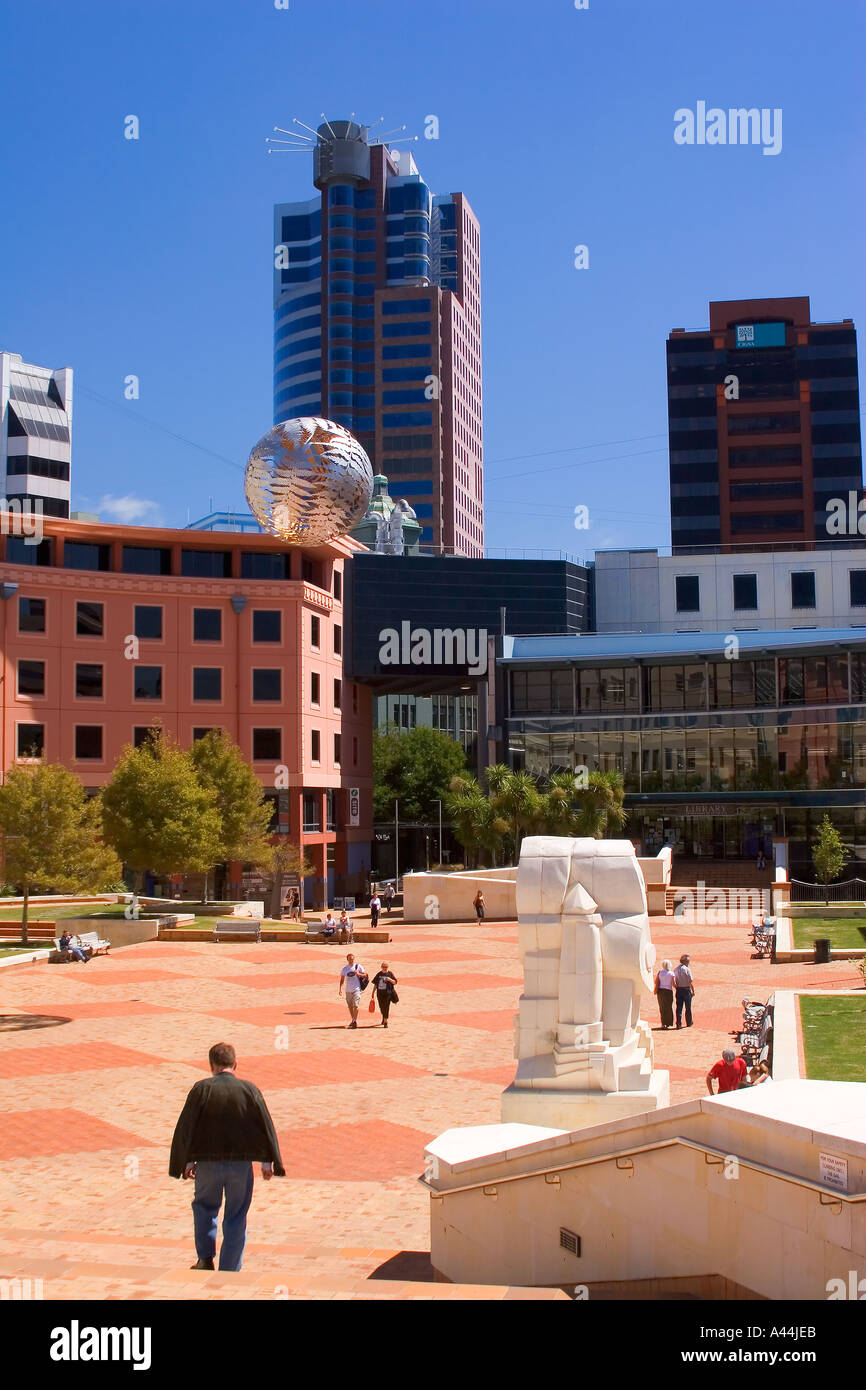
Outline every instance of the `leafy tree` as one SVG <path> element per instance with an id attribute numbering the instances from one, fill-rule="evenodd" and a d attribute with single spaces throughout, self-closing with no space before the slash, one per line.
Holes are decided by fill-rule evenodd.
<path id="1" fill-rule="evenodd" d="M 273 919 L 279 919 L 281 914 L 282 900 L 282 888 L 285 877 L 289 875 L 298 875 L 300 879 L 313 872 L 313 865 L 303 856 L 298 845 L 283 837 L 270 850 L 269 863 L 272 879 L 268 916 Z"/>
<path id="2" fill-rule="evenodd" d="M 830 882 L 839 876 L 847 863 L 848 855 L 840 836 L 828 815 L 825 814 L 818 832 L 818 837 L 812 853 L 813 862 L 819 881 L 823 883 L 826 889 Z"/>
<path id="3" fill-rule="evenodd" d="M 411 821 L 429 821 L 437 815 L 436 800 L 447 800 L 451 779 L 463 772 L 466 766 L 466 757 L 462 746 L 442 731 L 421 726 L 402 734 L 391 724 L 373 735 L 374 818 L 381 821 L 393 819 L 395 801 L 399 802 L 401 818 Z"/>
<path id="4" fill-rule="evenodd" d="M 240 750 L 223 729 L 214 729 L 193 743 L 189 756 L 201 786 L 213 791 L 220 822 L 220 842 L 214 863 L 235 860 L 262 866 L 269 864 L 273 852 L 267 832 L 273 808 L 250 764 L 246 762 Z M 206 869 L 204 891 L 205 902 L 208 895 L 208 873 Z"/>
<path id="5" fill-rule="evenodd" d="M 447 812 L 457 839 L 473 862 L 483 853 L 489 855 L 495 866 L 498 852 L 509 833 L 509 822 L 497 812 L 491 800 L 476 780 L 468 774 L 452 778 L 446 800 Z"/>
<path id="6" fill-rule="evenodd" d="M 524 771 L 516 772 L 501 763 L 487 767 L 486 775 L 491 801 L 496 813 L 508 822 L 515 864 L 518 860 L 521 838 L 526 831 L 536 827 L 544 812 L 544 803 L 532 774 Z"/>
<path id="7" fill-rule="evenodd" d="M 120 876 L 121 867 L 114 851 L 103 842 L 100 799 L 88 800 L 80 780 L 61 764 L 44 764 L 37 767 L 13 767 L 0 791 L 0 826 L 5 878 L 20 885 L 23 895 L 21 940 L 26 943 L 29 900 L 32 891 L 99 892 Z"/>
<path id="8" fill-rule="evenodd" d="M 204 872 L 215 863 L 221 851 L 223 828 L 215 790 L 202 785 L 189 754 L 166 737 L 146 740 L 138 749 L 127 745 L 116 763 L 111 781 L 101 794 L 105 836 L 123 862 L 135 871 L 135 893 L 140 892 L 146 870 L 161 874 Z"/>

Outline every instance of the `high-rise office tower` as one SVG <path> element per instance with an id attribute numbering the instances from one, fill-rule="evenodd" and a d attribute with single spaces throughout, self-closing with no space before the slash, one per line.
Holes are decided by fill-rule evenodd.
<path id="1" fill-rule="evenodd" d="M 70 480 L 72 396 L 72 368 L 54 370 L 22 362 L 21 354 L 0 351 L 0 474 L 3 480 L 3 496 L 8 500 L 41 504 L 42 513 L 49 516 L 68 517 L 70 508 Z"/>
<path id="2" fill-rule="evenodd" d="M 275 325 L 274 422 L 301 415 L 322 415 L 344 425 L 358 437 L 377 472 L 388 476 L 394 496 L 407 498 L 422 526 L 421 547 L 481 556 L 484 547 L 479 225 L 463 193 L 433 196 L 410 155 L 371 141 L 369 129 L 350 121 L 324 122 L 310 141 L 317 198 L 275 206 Z"/>
<path id="3" fill-rule="evenodd" d="M 697 332 L 673 331 L 667 341 L 672 547 L 677 550 L 711 546 L 844 542 L 858 534 L 858 500 L 863 495 L 856 332 L 852 321 L 812 323 L 809 297 L 710 302 L 710 329 Z"/>

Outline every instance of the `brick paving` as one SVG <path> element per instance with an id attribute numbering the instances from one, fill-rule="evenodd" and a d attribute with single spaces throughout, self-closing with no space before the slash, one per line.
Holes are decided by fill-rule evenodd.
<path id="1" fill-rule="evenodd" d="M 419 1183 L 425 1142 L 447 1127 L 498 1122 L 500 1093 L 513 1076 L 512 1022 L 522 984 L 515 923 L 409 926 L 392 918 L 393 942 L 356 947 L 355 955 L 375 970 L 384 953 L 400 983 L 390 1029 L 383 1031 L 363 1008 L 357 1032 L 346 1032 L 347 1011 L 336 990 L 345 952 L 340 947 L 274 944 L 149 943 L 122 949 L 83 966 L 32 966 L 4 972 L 0 982 L 3 1046 L 0 1061 L 0 1276 L 42 1278 L 46 1298 L 453 1298 L 455 1290 L 429 1284 L 427 1196 Z M 288 1178 L 256 1185 L 244 1271 L 230 1276 L 192 1271 L 191 1185 L 167 1178 L 168 1150 L 175 1121 L 189 1087 L 207 1071 L 207 1047 L 220 1039 L 236 1044 L 240 1071 L 262 1087 L 275 1121 Z M 747 926 L 700 926 L 669 917 L 652 919 L 659 959 L 690 951 L 695 979 L 694 1028 L 662 1033 L 653 997 L 647 994 L 642 1011 L 653 1027 L 657 1066 L 669 1068 L 673 1103 L 705 1094 L 704 1075 L 740 1025 L 742 997 L 767 998 L 775 988 L 858 988 L 862 982 L 854 962 L 773 966 L 766 960 L 751 961 Z M 460 1290 L 464 1297 L 521 1297 L 521 1290 Z"/>

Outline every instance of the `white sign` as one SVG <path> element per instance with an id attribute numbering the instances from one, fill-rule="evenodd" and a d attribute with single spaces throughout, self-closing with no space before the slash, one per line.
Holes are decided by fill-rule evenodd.
<path id="1" fill-rule="evenodd" d="M 360 792 L 358 788 L 349 788 L 349 806 L 348 825 L 353 826 L 358 826 L 360 822 Z"/>
<path id="2" fill-rule="evenodd" d="M 848 1159 L 836 1155 L 819 1152 L 819 1180 L 825 1184 L 840 1191 L 847 1192 L 848 1186 Z"/>

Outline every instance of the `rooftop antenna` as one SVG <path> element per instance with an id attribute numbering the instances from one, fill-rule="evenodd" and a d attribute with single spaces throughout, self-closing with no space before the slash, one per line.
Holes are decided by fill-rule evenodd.
<path id="1" fill-rule="evenodd" d="M 324 110 L 321 114 L 322 119 L 326 125 L 333 139 L 336 141 L 337 137 L 330 123 L 325 115 Z"/>
<path id="2" fill-rule="evenodd" d="M 318 141 L 319 139 L 318 133 L 312 128 L 308 126 L 297 118 L 292 118 L 294 123 L 299 125 L 310 132 Z"/>
<path id="3" fill-rule="evenodd" d="M 406 130 L 407 126 L 405 124 L 400 127 L 388 132 L 382 132 L 379 138 L 383 141 L 393 134 L 397 134 L 402 131 Z"/>
<path id="4" fill-rule="evenodd" d="M 274 131 L 288 136 L 290 140 L 275 139 L 267 136 L 266 143 L 270 146 L 280 146 L 285 148 L 268 148 L 267 154 L 297 151 L 308 152 L 313 142 L 306 136 L 277 127 L 273 127 Z"/>

